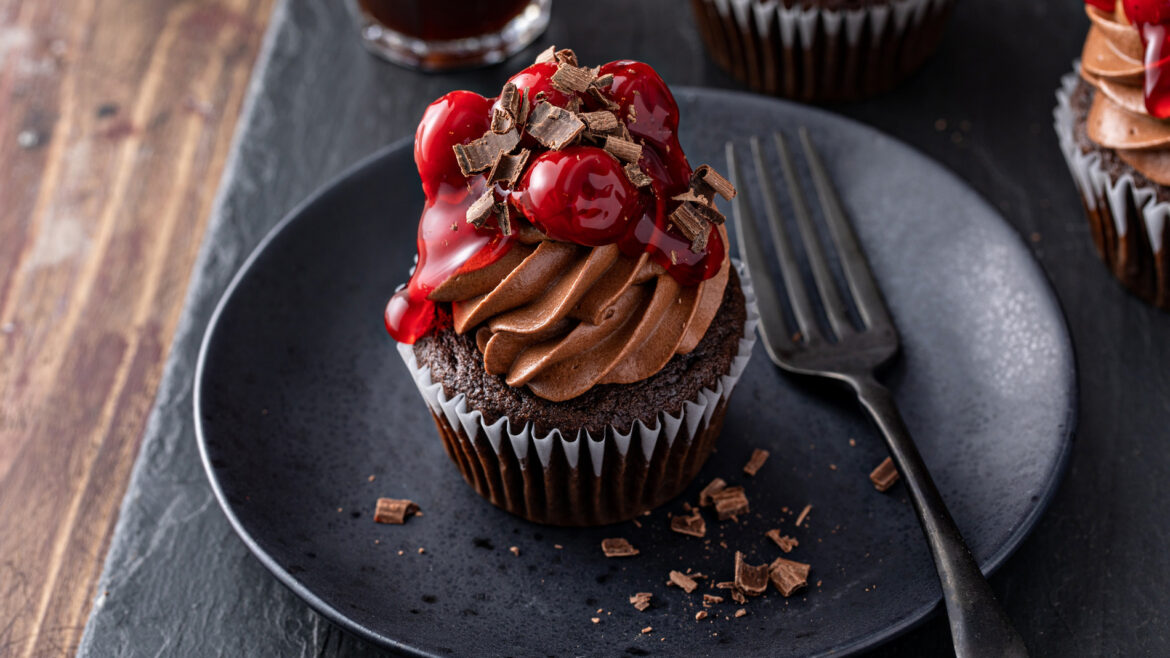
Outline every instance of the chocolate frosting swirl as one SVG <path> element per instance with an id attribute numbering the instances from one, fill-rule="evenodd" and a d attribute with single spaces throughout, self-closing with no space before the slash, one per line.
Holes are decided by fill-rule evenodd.
<path id="1" fill-rule="evenodd" d="M 549 240 L 527 227 L 508 253 L 489 266 L 450 277 L 428 295 L 431 300 L 451 303 L 455 331 L 462 334 L 474 330 L 487 372 L 503 376 L 510 387 L 528 386 L 535 395 L 556 402 L 576 397 L 598 384 L 619 384 L 637 382 L 655 374 L 676 354 L 687 354 L 698 344 L 718 310 L 729 275 L 729 259 L 725 258 L 718 274 L 694 286 L 682 286 L 646 254 L 636 258 L 622 254 L 616 245 L 589 247 Z M 721 236 L 727 244 L 726 230 L 720 225 Z"/>
<path id="2" fill-rule="evenodd" d="M 1105 12 L 1090 6 L 1085 7 L 1092 24 L 1082 51 L 1081 76 L 1097 90 L 1086 123 L 1088 136 L 1095 144 L 1115 150 L 1122 160 L 1154 182 L 1163 185 L 1170 185 L 1170 122 L 1150 116 L 1146 110 L 1143 92 L 1145 68 L 1143 62 L 1144 50 L 1139 33 L 1128 21 L 1120 6 L 1113 12 Z"/>

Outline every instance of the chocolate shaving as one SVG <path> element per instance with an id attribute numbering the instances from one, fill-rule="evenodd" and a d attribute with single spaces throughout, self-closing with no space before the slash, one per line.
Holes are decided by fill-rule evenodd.
<path id="1" fill-rule="evenodd" d="M 639 592 L 629 598 L 629 602 L 639 611 L 644 611 L 651 606 L 652 593 L 646 592 Z"/>
<path id="2" fill-rule="evenodd" d="M 764 534 L 779 546 L 784 553 L 790 552 L 799 545 L 798 540 L 788 535 L 781 535 L 781 529 L 771 529 Z"/>
<path id="3" fill-rule="evenodd" d="M 523 91 L 518 111 L 515 120 L 516 127 L 519 129 L 523 129 L 527 122 L 530 110 L 529 95 L 529 89 L 525 88 Z"/>
<path id="4" fill-rule="evenodd" d="M 502 183 L 509 188 L 513 188 L 523 172 L 531 153 L 529 149 L 522 149 L 516 154 L 503 154 L 497 161 L 490 171 L 488 178 L 488 184 Z"/>
<path id="5" fill-rule="evenodd" d="M 506 203 L 496 203 L 494 209 L 497 221 L 497 225 L 500 231 L 503 236 L 510 236 L 513 232 L 511 224 L 510 216 L 508 207 Z"/>
<path id="6" fill-rule="evenodd" d="M 704 607 L 710 607 L 711 605 L 721 603 L 724 599 L 720 596 L 709 594 L 703 594 L 703 603 Z"/>
<path id="7" fill-rule="evenodd" d="M 420 508 L 417 504 L 409 500 L 401 499 L 379 498 L 376 502 L 374 521 L 378 523 L 403 525 L 409 516 L 417 514 Z"/>
<path id="8" fill-rule="evenodd" d="M 671 519 L 671 529 L 675 532 L 696 537 L 704 537 L 706 533 L 706 527 L 705 522 L 699 510 L 696 507 L 689 516 L 676 516 Z"/>
<path id="9" fill-rule="evenodd" d="M 602 540 L 602 550 L 606 557 L 625 557 L 638 555 L 639 551 L 635 548 L 624 538 L 608 538 Z"/>
<path id="10" fill-rule="evenodd" d="M 673 196 L 672 199 L 677 201 L 684 202 L 689 201 L 697 204 L 706 205 L 710 203 L 710 199 L 707 197 L 697 193 L 692 189 L 688 189 L 687 191 Z"/>
<path id="11" fill-rule="evenodd" d="M 896 467 L 893 463 L 891 458 L 889 456 L 870 473 L 869 477 L 875 488 L 880 492 L 885 492 L 897 482 L 899 478 L 899 474 Z"/>
<path id="12" fill-rule="evenodd" d="M 740 604 L 745 604 L 747 600 L 743 593 L 737 588 L 732 588 L 730 595 L 733 601 Z"/>
<path id="13" fill-rule="evenodd" d="M 734 566 L 734 582 L 737 589 L 751 596 L 757 596 L 765 592 L 769 581 L 769 565 L 763 564 L 756 566 L 747 563 L 742 552 L 736 551 Z"/>
<path id="14" fill-rule="evenodd" d="M 707 618 L 708 614 L 706 610 L 700 610 L 696 612 L 695 617 L 696 622 Z"/>
<path id="15" fill-rule="evenodd" d="M 482 227 L 489 217 L 491 217 L 495 210 L 495 200 L 492 188 L 488 188 L 483 193 L 466 211 L 466 216 L 467 222 L 479 228 Z"/>
<path id="16" fill-rule="evenodd" d="M 605 138 L 604 149 L 614 155 L 620 160 L 631 163 L 636 163 L 641 158 L 642 146 L 635 142 L 610 135 Z"/>
<path id="17" fill-rule="evenodd" d="M 616 110 L 620 109 L 620 105 L 612 100 L 595 85 L 588 87 L 587 92 L 598 104 L 607 109 L 612 110 Z"/>
<path id="18" fill-rule="evenodd" d="M 575 63 L 567 63 L 562 61 L 559 65 L 557 71 L 551 76 L 550 81 L 554 87 L 566 93 L 578 92 L 585 92 L 596 78 L 596 74 L 594 70 L 588 68 L 578 67 Z"/>
<path id="19" fill-rule="evenodd" d="M 704 193 L 709 189 L 725 199 L 730 200 L 737 194 L 734 185 L 711 167 L 705 164 L 696 168 L 692 174 L 692 188 L 702 194 L 713 197 Z"/>
<path id="20" fill-rule="evenodd" d="M 716 512 L 720 520 L 725 520 L 729 518 L 734 518 L 741 514 L 745 514 L 749 512 L 749 503 L 744 493 L 744 489 L 740 486 L 724 488 L 713 496 L 713 500 Z"/>
<path id="21" fill-rule="evenodd" d="M 572 66 L 578 66 L 578 60 L 573 50 L 566 48 L 556 51 L 554 56 L 556 61 L 561 64 L 566 64 Z"/>
<path id="22" fill-rule="evenodd" d="M 807 517 L 810 512 L 812 508 L 812 504 L 806 504 L 798 516 L 794 524 L 799 527 Z"/>
<path id="23" fill-rule="evenodd" d="M 585 124 L 574 114 L 542 100 L 532 111 L 527 126 L 527 132 L 543 145 L 552 150 L 559 150 L 570 144 L 584 130 Z"/>
<path id="24" fill-rule="evenodd" d="M 579 116 L 585 124 L 589 131 L 597 133 L 604 133 L 616 130 L 619 124 L 616 116 L 613 112 L 605 110 L 599 110 L 597 111 L 582 113 Z"/>
<path id="25" fill-rule="evenodd" d="M 594 87 L 607 87 L 611 85 L 614 79 L 614 75 L 611 73 L 606 73 L 608 74 L 600 75 L 595 78 L 591 84 Z"/>
<path id="26" fill-rule="evenodd" d="M 691 252 L 700 253 L 706 246 L 710 230 L 710 224 L 700 213 L 698 209 L 703 207 L 688 201 L 682 203 L 671 213 L 670 218 L 686 238 L 691 241 Z"/>
<path id="27" fill-rule="evenodd" d="M 648 186 L 652 184 L 652 180 L 641 168 L 638 163 L 630 163 L 624 166 L 624 171 L 631 183 L 640 188 Z"/>
<path id="28" fill-rule="evenodd" d="M 551 45 L 537 56 L 533 64 L 539 64 L 547 62 L 552 62 L 556 60 L 557 50 L 555 45 Z"/>
<path id="29" fill-rule="evenodd" d="M 464 176 L 490 169 L 501 155 L 512 151 L 520 141 L 519 133 L 514 128 L 500 135 L 489 130 L 480 138 L 466 145 L 457 144 L 453 146 L 457 162 Z"/>
<path id="30" fill-rule="evenodd" d="M 754 449 L 753 453 L 747 464 L 743 467 L 743 471 L 750 476 L 755 476 L 771 454 L 768 451 L 760 449 Z"/>
<path id="31" fill-rule="evenodd" d="M 490 128 L 493 133 L 501 134 L 505 133 L 514 128 L 514 121 L 511 114 L 501 108 L 495 108 L 493 112 L 492 120 Z"/>
<path id="32" fill-rule="evenodd" d="M 806 586 L 811 565 L 777 557 L 769 567 L 769 577 L 771 582 L 784 597 L 788 597 L 794 592 Z"/>
<path id="33" fill-rule="evenodd" d="M 727 484 L 722 478 L 715 478 L 699 492 L 699 502 L 700 506 L 707 506 L 711 504 L 715 495 L 726 488 Z"/>
<path id="34" fill-rule="evenodd" d="M 576 95 L 571 95 L 565 103 L 564 108 L 567 111 L 576 114 L 580 111 L 582 103 L 580 97 Z"/>
<path id="35" fill-rule="evenodd" d="M 514 83 L 508 82 L 502 88 L 499 98 L 499 106 L 514 118 L 518 116 L 520 107 L 521 95 L 518 89 Z"/>
<path id="36" fill-rule="evenodd" d="M 695 211 L 707 221 L 714 224 L 723 224 L 725 220 L 725 216 L 712 205 L 693 204 Z"/>
<path id="37" fill-rule="evenodd" d="M 676 570 L 672 570 L 669 574 L 670 583 L 668 583 L 681 588 L 687 593 L 693 592 L 697 587 L 697 582 L 692 578 Z"/>

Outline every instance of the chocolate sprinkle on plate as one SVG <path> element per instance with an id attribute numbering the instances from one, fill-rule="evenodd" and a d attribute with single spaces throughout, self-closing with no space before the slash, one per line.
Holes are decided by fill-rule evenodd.
<path id="1" fill-rule="evenodd" d="M 771 582 L 781 593 L 784 597 L 788 597 L 794 592 L 806 586 L 811 565 L 777 557 L 768 568 Z"/>
<path id="2" fill-rule="evenodd" d="M 790 552 L 800 544 L 797 539 L 787 535 L 781 535 L 781 529 L 771 529 L 764 534 L 775 543 L 785 554 Z"/>
<path id="3" fill-rule="evenodd" d="M 378 523 L 403 525 L 408 517 L 419 512 L 419 506 L 413 501 L 402 499 L 379 498 L 376 502 L 376 508 L 373 520 Z"/>
<path id="4" fill-rule="evenodd" d="M 691 577 L 673 569 L 669 574 L 669 584 L 680 587 L 687 593 L 693 592 L 698 586 L 697 582 Z"/>
<path id="5" fill-rule="evenodd" d="M 629 598 L 629 602 L 639 611 L 644 611 L 651 606 L 652 593 L 648 592 L 639 592 Z"/>
<path id="6" fill-rule="evenodd" d="M 624 538 L 607 538 L 602 541 L 602 550 L 606 557 L 625 557 L 638 555 L 639 551 L 635 548 Z"/>
<path id="7" fill-rule="evenodd" d="M 742 469 L 748 476 L 755 476 L 771 454 L 768 451 L 760 449 L 754 449 L 752 456 Z"/>
<path id="8" fill-rule="evenodd" d="M 708 614 L 706 610 L 699 610 L 695 615 L 695 621 L 699 621 L 707 618 Z"/>
<path id="9" fill-rule="evenodd" d="M 750 511 L 749 503 L 742 486 L 724 488 L 713 496 L 713 500 L 718 518 L 724 520 L 737 517 Z"/>
<path id="10" fill-rule="evenodd" d="M 707 506 L 712 504 L 714 495 L 726 488 L 727 484 L 723 479 L 717 477 L 710 482 L 700 491 L 699 498 L 699 502 L 700 506 Z"/>
<path id="11" fill-rule="evenodd" d="M 706 533 L 706 525 L 699 509 L 695 508 L 689 516 L 676 516 L 671 519 L 671 530 L 678 533 L 698 537 L 704 537 Z"/>
<path id="12" fill-rule="evenodd" d="M 890 457 L 887 457 L 870 473 L 869 477 L 875 488 L 880 492 L 885 492 L 897 482 L 899 478 L 899 474 L 895 466 Z"/>
<path id="13" fill-rule="evenodd" d="M 806 519 L 812 508 L 812 504 L 806 504 L 798 516 L 795 522 L 796 526 L 800 527 L 805 519 Z"/>
<path id="14" fill-rule="evenodd" d="M 703 594 L 703 605 L 706 607 L 716 604 L 721 603 L 724 599 L 720 596 L 709 594 Z"/>
<path id="15" fill-rule="evenodd" d="M 736 551 L 734 566 L 734 582 L 736 589 L 750 596 L 757 596 L 765 592 L 769 581 L 769 565 L 765 564 L 757 565 L 751 565 L 747 563 L 742 552 Z"/>

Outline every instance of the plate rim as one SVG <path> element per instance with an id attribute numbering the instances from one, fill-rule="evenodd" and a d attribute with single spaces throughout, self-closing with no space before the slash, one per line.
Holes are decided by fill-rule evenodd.
<path id="1" fill-rule="evenodd" d="M 263 253 L 286 229 L 324 199 L 334 193 L 340 184 L 412 145 L 415 136 L 407 135 L 368 154 L 330 178 L 287 212 L 260 240 L 241 264 L 219 298 L 205 328 L 196 359 L 193 379 L 192 411 L 196 441 L 203 468 L 218 504 L 235 532 L 250 551 L 273 576 L 314 610 L 345 630 L 365 640 L 405 655 L 429 657 L 438 656 L 384 635 L 355 621 L 319 597 L 281 566 L 253 537 L 236 515 L 221 487 L 207 450 L 207 442 L 200 413 L 205 366 L 210 344 L 216 333 L 221 315 L 243 280 Z M 671 88 L 675 96 L 692 99 L 732 97 L 736 102 L 780 106 L 850 124 L 888 140 L 938 167 L 942 174 L 969 190 L 1005 227 L 1038 275 L 1056 312 L 1060 353 L 1067 356 L 1065 379 L 1068 402 L 1060 451 L 1044 479 L 1045 486 L 1038 499 L 997 550 L 984 560 L 980 570 L 988 577 L 995 573 L 1032 532 L 1049 507 L 1066 475 L 1076 434 L 1080 396 L 1075 346 L 1072 342 L 1066 314 L 1049 276 L 1016 228 L 974 188 L 944 164 L 910 144 L 862 121 L 820 108 L 735 90 L 680 85 Z M 936 599 L 909 612 L 902 620 L 881 630 L 823 650 L 816 655 L 846 656 L 881 646 L 919 626 L 941 609 L 943 600 L 941 591 Z"/>

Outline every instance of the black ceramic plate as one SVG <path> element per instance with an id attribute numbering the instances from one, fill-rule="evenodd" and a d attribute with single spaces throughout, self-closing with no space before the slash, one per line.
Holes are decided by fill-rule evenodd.
<path id="1" fill-rule="evenodd" d="M 216 494 L 240 537 L 276 576 L 326 617 L 368 640 L 409 653 L 431 655 L 793 655 L 846 653 L 874 645 L 915 625 L 940 603 L 940 587 L 902 485 L 878 494 L 866 476 L 886 455 L 878 437 L 843 393 L 792 380 L 771 366 L 760 347 L 731 399 L 720 447 L 686 495 L 635 523 L 586 530 L 545 527 L 523 522 L 479 499 L 446 458 L 429 415 L 381 322 L 384 303 L 410 267 L 421 198 L 409 144 L 398 144 L 361 163 L 296 210 L 262 243 L 229 288 L 208 329 L 197 372 L 195 411 L 201 450 Z M 1021 240 L 996 212 L 953 175 L 906 146 L 861 125 L 809 108 L 748 95 L 681 89 L 682 141 L 692 162 L 724 167 L 723 141 L 805 124 L 821 146 L 902 331 L 904 354 L 886 377 L 950 508 L 985 572 L 1000 566 L 1032 528 L 1063 474 L 1075 413 L 1074 365 L 1066 328 L 1048 284 Z M 705 621 L 693 619 L 710 582 L 730 579 L 734 548 L 759 564 L 780 554 L 762 533 L 777 526 L 801 542 L 789 557 L 813 564 L 810 588 L 786 600 L 772 591 L 749 602 L 741 619 L 730 602 L 714 606 Z M 708 520 L 708 542 L 670 532 L 668 517 L 716 475 L 746 486 L 753 512 L 738 523 Z M 425 513 L 402 527 L 374 524 L 371 510 L 380 495 L 418 500 Z M 710 576 L 693 595 L 665 585 L 669 570 L 693 568 Z M 598 548 L 603 537 L 624 536 L 642 551 L 636 558 L 606 559 Z M 740 469 L 757 446 L 773 453 L 758 476 L 747 479 Z M 626 599 L 641 590 L 654 593 L 654 607 L 638 613 Z M 813 506 L 805 527 L 794 528 L 793 515 L 808 503 Z"/>

